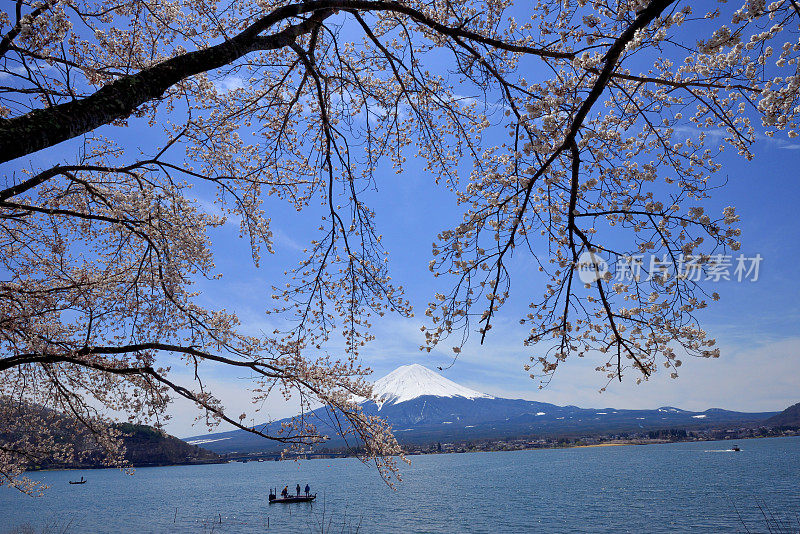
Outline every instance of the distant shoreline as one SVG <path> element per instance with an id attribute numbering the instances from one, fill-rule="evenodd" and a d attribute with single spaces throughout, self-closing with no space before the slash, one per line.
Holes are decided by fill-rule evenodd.
<path id="1" fill-rule="evenodd" d="M 453 451 L 431 452 L 407 454 L 417 456 L 443 454 L 455 454 L 469 452 L 513 452 L 523 450 L 527 451 L 534 450 L 552 450 L 605 447 L 628 446 L 641 446 L 680 443 L 706 443 L 710 442 L 729 443 L 748 440 L 800 437 L 800 431 L 796 433 L 777 435 L 765 435 L 723 439 L 716 438 L 683 440 L 633 440 L 623 441 L 617 440 L 591 444 L 570 444 L 551 446 L 534 447 L 515 449 L 501 449 L 466 451 Z"/>
<path id="2" fill-rule="evenodd" d="M 677 443 L 688 443 L 713 442 L 730 443 L 738 441 L 790 437 L 800 437 L 800 431 L 795 433 L 776 435 L 763 435 L 721 439 L 717 438 L 699 439 L 675 440 L 656 439 L 652 440 L 639 439 L 633 440 L 617 440 L 588 444 L 569 444 L 550 446 L 531 447 L 516 449 L 501 449 L 466 451 L 450 451 L 417 453 L 412 455 L 445 454 L 449 454 L 465 452 L 511 452 L 519 450 L 545 450 L 568 449 L 587 448 L 647 445 L 653 445 Z"/>
<path id="3" fill-rule="evenodd" d="M 606 447 L 654 445 L 676 443 L 704 443 L 711 442 L 730 443 L 746 440 L 791 437 L 800 437 L 800 430 L 789 434 L 749 436 L 725 439 L 713 438 L 706 439 L 672 440 L 657 439 L 651 440 L 640 439 L 632 440 L 612 440 L 588 444 L 566 444 L 509 449 L 505 448 L 442 451 L 406 452 L 404 456 L 425 456 L 443 454 L 453 454 L 499 452 L 533 451 L 538 450 L 553 450 Z M 142 468 L 205 465 L 233 463 L 238 463 L 244 460 L 258 462 L 259 457 L 262 461 L 278 461 L 274 457 L 276 453 L 251 453 L 227 457 L 214 461 L 162 464 L 136 465 L 131 467 L 135 469 Z M 328 460 L 340 458 L 355 458 L 357 454 L 328 453 L 320 451 L 306 455 L 288 456 L 279 461 L 311 460 Z M 104 466 L 70 466 L 61 468 L 55 467 L 27 470 L 31 472 L 92 470 L 99 469 L 124 469 L 124 468 Z"/>
<path id="4" fill-rule="evenodd" d="M 593 443 L 560 443 L 540 444 L 536 446 L 509 448 L 500 447 L 496 445 L 505 441 L 484 444 L 486 448 L 475 448 L 471 449 L 459 448 L 452 450 L 435 450 L 435 444 L 427 444 L 425 450 L 416 449 L 403 451 L 405 457 L 442 454 L 479 453 L 492 452 L 508 452 L 524 450 L 550 450 L 607 447 L 663 444 L 672 443 L 717 442 L 734 443 L 741 440 L 786 437 L 800 437 L 800 430 L 780 434 L 749 436 L 740 436 L 728 438 L 721 438 L 715 437 L 671 440 L 667 439 L 646 439 L 642 438 L 626 440 L 616 439 L 610 439 Z M 340 458 L 350 458 L 359 456 L 357 452 L 346 453 L 341 451 L 319 451 L 306 454 L 287 456 L 281 460 L 326 460 Z M 261 459 L 265 461 L 273 461 L 281 455 L 270 451 L 270 453 L 229 453 L 224 461 L 231 462 L 238 462 L 243 460 L 254 461 Z M 602 439 L 596 437 L 592 439 Z"/>
<path id="5" fill-rule="evenodd" d="M 566 448 L 581 448 L 602 447 L 625 446 L 630 445 L 634 445 L 638 443 L 632 442 L 607 442 L 603 443 L 584 445 L 576 445 L 572 447 L 563 447 Z"/>
<path id="6" fill-rule="evenodd" d="M 92 465 L 72 465 L 61 467 L 50 466 L 41 468 L 29 468 L 24 471 L 33 473 L 38 472 L 65 471 L 99 470 L 100 469 L 128 469 L 151 468 L 162 467 L 187 466 L 224 464 L 230 461 L 226 459 L 220 459 L 216 460 L 167 463 L 138 463 L 134 465 L 124 466 Z"/>

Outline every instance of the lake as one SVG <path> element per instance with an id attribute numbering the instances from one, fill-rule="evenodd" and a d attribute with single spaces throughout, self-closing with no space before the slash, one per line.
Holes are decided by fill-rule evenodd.
<path id="1" fill-rule="evenodd" d="M 192 532 L 360 532 L 364 533 L 531 532 L 766 532 L 768 528 L 759 506 L 773 519 L 800 530 L 800 437 L 737 441 L 742 452 L 728 452 L 733 442 L 697 442 L 654 445 L 413 456 L 411 466 L 402 465 L 403 480 L 393 492 L 381 480 L 374 470 L 354 459 L 238 463 L 137 469 L 133 477 L 117 470 L 57 471 L 34 473 L 30 476 L 52 485 L 42 498 L 30 498 L 7 488 L 0 488 L 0 533 L 31 525 L 38 532 Z M 309 484 L 319 497 L 314 504 L 267 504 L 268 488 Z M 67 481 L 87 477 L 88 484 L 70 486 Z"/>

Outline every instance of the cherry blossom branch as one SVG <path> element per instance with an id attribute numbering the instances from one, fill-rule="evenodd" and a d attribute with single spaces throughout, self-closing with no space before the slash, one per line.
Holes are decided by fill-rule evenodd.
<path id="1" fill-rule="evenodd" d="M 269 36 L 260 36 L 256 34 L 285 19 L 302 13 L 301 4 L 282 8 L 254 24 L 232 39 L 211 47 L 177 56 L 133 75 L 123 77 L 105 86 L 89 97 L 40 110 L 34 110 L 25 115 L 10 119 L 0 119 L 0 163 L 18 158 L 91 131 L 99 126 L 130 115 L 141 104 L 161 97 L 166 90 L 187 77 L 222 67 L 255 50 L 269 50 L 283 47 L 293 42 L 297 37 L 310 31 L 332 12 L 326 11 Z"/>
<path id="2" fill-rule="evenodd" d="M 502 267 L 502 258 L 513 245 L 516 234 L 528 205 L 533 188 L 538 178 L 544 174 L 563 151 L 574 144 L 584 120 L 605 89 L 611 77 L 619 59 L 628 43 L 632 40 L 636 32 L 644 28 L 676 0 L 654 0 L 640 11 L 632 24 L 617 38 L 604 55 L 605 61 L 591 90 L 573 118 L 562 143 L 552 153 L 534 175 L 529 179 L 520 208 L 509 231 L 510 236 L 502 251 L 496 264 L 497 274 L 495 281 L 495 287 L 499 281 Z M 496 298 L 494 289 L 487 308 L 488 312 L 482 320 L 486 324 L 481 333 L 481 344 L 489 328 Z M 567 217 L 573 217 L 571 211 Z"/>

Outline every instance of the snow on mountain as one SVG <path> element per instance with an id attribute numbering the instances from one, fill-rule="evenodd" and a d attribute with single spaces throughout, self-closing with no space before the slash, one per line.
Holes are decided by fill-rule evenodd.
<path id="1" fill-rule="evenodd" d="M 498 439 L 510 436 L 545 435 L 588 435 L 602 433 L 640 432 L 670 428 L 719 428 L 747 426 L 774 416 L 775 412 L 745 413 L 714 409 L 699 413 L 667 406 L 646 410 L 616 410 L 612 408 L 580 408 L 576 406 L 561 406 L 530 400 L 497 398 L 459 385 L 420 365 L 407 365 L 399 368 L 374 383 L 373 392 L 377 398 L 375 404 L 360 398 L 365 415 L 378 415 L 392 425 L 396 436 L 404 443 L 428 443 L 463 440 Z M 202 446 L 216 452 L 278 451 L 284 446 L 270 442 L 243 430 L 235 430 L 186 438 L 189 443 L 202 441 Z M 332 419 L 327 406 L 313 411 L 319 429 L 333 437 L 325 446 L 334 449 L 346 446 L 346 442 L 336 435 L 341 430 Z M 288 420 L 280 420 L 259 425 L 268 433 L 277 433 Z M 800 415 L 800 404 L 792 408 Z"/>
<path id="2" fill-rule="evenodd" d="M 421 396 L 452 397 L 460 397 L 468 399 L 475 399 L 480 398 L 493 399 L 494 397 L 465 387 L 447 379 L 419 364 L 412 364 L 399 367 L 374 383 L 373 390 L 379 409 L 385 404 L 393 404 L 405 402 Z"/>

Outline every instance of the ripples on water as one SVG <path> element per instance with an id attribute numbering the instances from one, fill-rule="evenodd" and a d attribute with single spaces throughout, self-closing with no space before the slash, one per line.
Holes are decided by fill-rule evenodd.
<path id="1" fill-rule="evenodd" d="M 164 532 L 249 532 L 286 533 L 327 531 L 372 533 L 527 532 L 747 532 L 767 532 L 767 527 L 757 504 L 765 504 L 780 519 L 800 530 L 800 437 L 740 441 L 741 452 L 728 455 L 730 442 L 707 442 L 658 445 L 417 456 L 411 457 L 413 466 L 403 466 L 403 479 L 396 492 L 385 487 L 374 470 L 353 459 L 240 463 L 216 465 L 137 469 L 134 477 L 114 470 L 33 473 L 32 477 L 47 481 L 52 487 L 43 498 L 33 499 L 0 487 L 0 533 L 28 524 L 38 530 L 55 526 L 52 532 Z M 319 494 L 316 504 L 267 505 L 268 488 L 307 483 Z M 67 481 L 84 475 L 89 483 L 70 487 Z"/>

